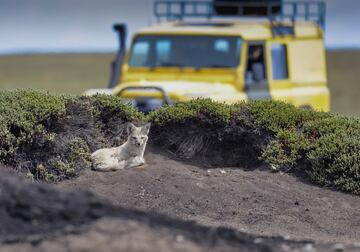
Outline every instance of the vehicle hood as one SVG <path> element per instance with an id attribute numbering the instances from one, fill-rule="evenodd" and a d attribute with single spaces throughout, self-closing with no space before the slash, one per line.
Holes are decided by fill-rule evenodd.
<path id="1" fill-rule="evenodd" d="M 234 85 L 226 83 L 214 83 L 200 82 L 178 81 L 139 81 L 135 82 L 129 82 L 123 83 L 114 88 L 114 94 L 118 95 L 120 91 L 129 87 L 156 87 L 160 88 L 165 91 L 170 98 L 175 101 L 184 101 L 196 98 L 212 98 L 213 100 L 224 101 L 235 101 L 247 99 L 245 95 L 237 89 L 236 89 Z M 162 94 L 158 91 L 146 89 L 142 90 L 132 90 L 121 92 L 123 97 L 128 98 L 145 97 L 143 96 L 150 97 L 161 98 Z"/>

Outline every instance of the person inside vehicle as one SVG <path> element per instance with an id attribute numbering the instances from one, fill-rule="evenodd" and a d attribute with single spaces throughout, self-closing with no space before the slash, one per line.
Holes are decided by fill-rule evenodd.
<path id="1" fill-rule="evenodd" d="M 257 83 L 263 81 L 265 78 L 264 59 L 263 50 L 263 46 L 261 45 L 258 45 L 254 46 L 250 46 L 249 48 L 248 65 L 247 63 L 246 80 L 247 84 Z"/>

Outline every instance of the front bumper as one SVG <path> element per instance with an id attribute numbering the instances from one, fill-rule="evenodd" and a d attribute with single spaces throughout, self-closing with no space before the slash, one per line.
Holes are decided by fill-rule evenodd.
<path id="1" fill-rule="evenodd" d="M 166 91 L 160 87 L 154 86 L 128 86 L 123 88 L 116 94 L 121 97 L 126 91 L 155 91 L 160 93 L 161 94 L 161 98 L 150 97 L 146 96 L 139 96 L 132 98 L 131 99 L 127 98 L 128 99 L 130 104 L 138 108 L 138 110 L 144 113 L 149 113 L 150 111 L 158 109 L 164 105 L 172 105 L 173 103 Z"/>

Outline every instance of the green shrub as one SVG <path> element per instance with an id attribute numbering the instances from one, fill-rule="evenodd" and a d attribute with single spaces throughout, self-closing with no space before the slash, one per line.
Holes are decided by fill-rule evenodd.
<path id="1" fill-rule="evenodd" d="M 16 90 L 18 91 L 0 91 L 0 162 L 13 167 L 27 174 L 29 178 L 31 173 L 33 178 L 48 181 L 56 181 L 75 176 L 84 167 L 90 168 L 90 155 L 92 151 L 101 147 L 111 145 L 116 135 L 115 129 L 110 127 L 118 128 L 128 121 L 142 121 L 143 115 L 130 106 L 123 103 L 119 98 L 108 96 L 100 96 L 88 97 L 55 95 L 34 91 Z"/>
<path id="2" fill-rule="evenodd" d="M 175 120 L 179 122 L 186 120 L 190 118 L 199 118 L 201 119 L 208 118 L 210 123 L 221 123 L 230 121 L 231 111 L 231 107 L 223 103 L 214 102 L 210 99 L 196 99 L 188 102 L 184 102 L 178 103 L 174 106 L 165 106 L 159 109 L 152 112 L 149 116 L 150 120 L 154 122 L 153 123 L 161 125 Z"/>
<path id="3" fill-rule="evenodd" d="M 196 154 L 205 152 L 208 146 L 222 138 L 224 133 L 224 129 L 228 126 L 230 120 L 232 107 L 222 103 L 213 102 L 209 99 L 199 99 L 184 103 L 178 103 L 173 106 L 166 106 L 150 113 L 147 118 L 152 124 L 150 139 L 152 143 L 164 146 L 169 150 L 174 152 L 179 156 L 184 157 L 188 159 L 196 156 Z"/>
<path id="4" fill-rule="evenodd" d="M 64 115 L 65 111 L 64 101 L 64 97 L 51 95 L 46 95 L 31 91 L 14 91 L 12 92 L 0 92 L 0 160 L 2 161 L 7 160 L 16 153 L 23 143 L 27 142 L 27 144 L 36 140 L 40 142 L 34 144 L 41 144 L 45 145 L 53 140 L 53 135 L 49 134 L 43 125 L 60 116 Z"/>
<path id="5" fill-rule="evenodd" d="M 112 96 L 99 94 L 86 99 L 89 99 L 93 108 L 94 114 L 98 120 L 102 121 L 102 123 L 107 124 L 111 120 L 120 119 L 124 121 L 130 121 L 143 122 L 143 114 L 136 109 L 135 107 L 125 104 L 122 100 L 115 96 Z"/>
<path id="6" fill-rule="evenodd" d="M 155 144 L 171 151 L 180 157 L 201 161 L 202 165 L 217 166 L 249 166 L 267 164 L 274 169 L 282 170 L 305 177 L 319 185 L 334 187 L 342 190 L 360 194 L 360 121 L 353 118 L 346 118 L 333 114 L 299 109 L 294 106 L 281 102 L 271 101 L 252 101 L 248 103 L 240 103 L 232 105 L 228 105 L 200 99 L 185 103 L 179 104 L 150 113 L 148 118 L 153 124 L 151 136 Z"/>
<path id="7" fill-rule="evenodd" d="M 24 172 L 30 178 L 48 181 L 55 181 L 76 176 L 81 169 L 90 167 L 90 153 L 101 147 L 120 145 L 126 138 L 124 125 L 130 121 L 136 124 L 141 124 L 147 121 L 153 122 L 150 134 L 150 143 L 174 153 L 179 157 L 192 160 L 206 167 L 222 166 L 243 167 L 253 167 L 264 165 L 307 178 L 317 184 L 355 193 L 360 195 L 360 123 L 358 119 L 342 117 L 334 114 L 299 109 L 291 105 L 273 101 L 254 101 L 229 105 L 212 101 L 208 99 L 200 99 L 164 107 L 145 116 L 134 108 L 125 104 L 116 96 L 98 95 L 91 97 L 53 95 L 34 91 L 2 91 L 0 95 L 0 162 Z"/>
<path id="8" fill-rule="evenodd" d="M 360 123 L 358 119 L 339 117 L 333 116 L 320 121 L 313 122 L 305 126 L 308 135 L 313 137 L 313 148 L 307 153 L 307 157 L 311 165 L 311 169 L 309 172 L 311 179 L 318 184 L 328 186 L 335 186 L 343 190 L 360 194 Z"/>

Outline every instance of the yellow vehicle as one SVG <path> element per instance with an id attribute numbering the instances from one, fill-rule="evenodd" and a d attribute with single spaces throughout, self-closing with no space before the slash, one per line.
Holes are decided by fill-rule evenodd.
<path id="1" fill-rule="evenodd" d="M 284 2 L 280 0 L 214 0 L 212 1 L 156 1 L 154 7 L 155 15 L 161 21 L 156 25 L 140 30 L 135 34 L 129 51 L 125 53 L 126 26 L 122 24 L 113 26 L 119 32 L 120 46 L 113 68 L 109 90 L 87 90 L 88 94 L 104 92 L 124 97 L 129 100 L 142 111 L 147 112 L 166 104 L 202 97 L 210 98 L 216 101 L 231 103 L 244 100 L 261 99 L 272 99 L 286 101 L 300 107 L 330 111 L 329 92 L 327 85 L 324 37 L 325 3 L 312 1 L 302 2 Z"/>

